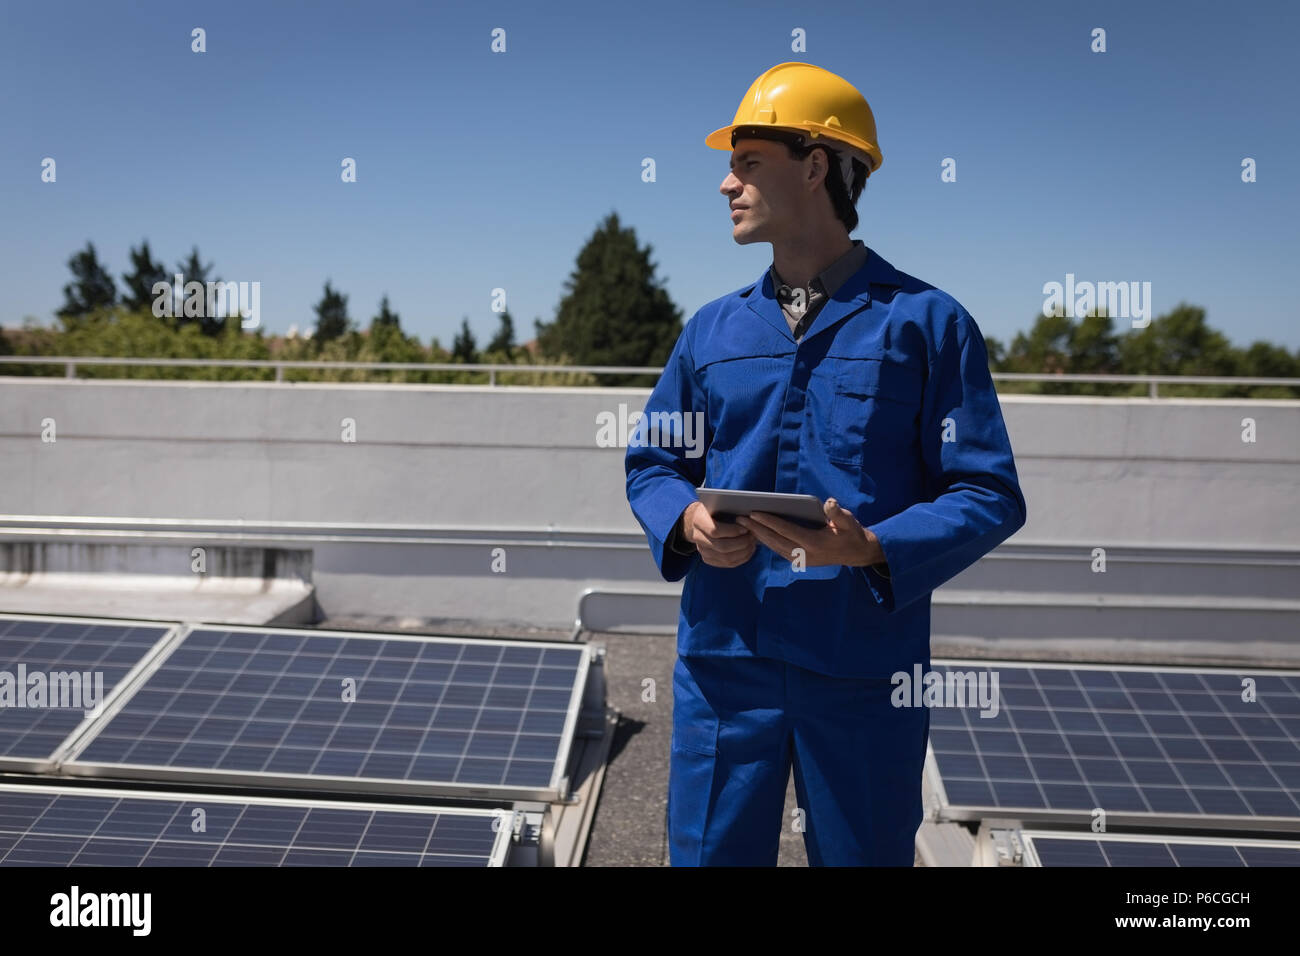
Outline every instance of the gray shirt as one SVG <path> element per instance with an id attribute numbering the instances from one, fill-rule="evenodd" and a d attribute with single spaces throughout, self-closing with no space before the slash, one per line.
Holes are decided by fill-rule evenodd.
<path id="1" fill-rule="evenodd" d="M 849 250 L 811 280 L 808 289 L 803 290 L 804 309 L 801 313 L 795 300 L 795 289 L 783 282 L 773 264 L 770 270 L 773 287 L 795 341 L 800 341 L 828 299 L 832 297 L 849 278 L 862 268 L 868 258 L 869 252 L 863 241 L 857 238 Z"/>

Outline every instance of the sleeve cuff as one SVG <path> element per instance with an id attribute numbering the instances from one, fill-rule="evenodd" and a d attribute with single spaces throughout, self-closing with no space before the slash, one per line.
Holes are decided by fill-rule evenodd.
<path id="1" fill-rule="evenodd" d="M 890 546 L 887 539 L 889 535 L 883 536 L 877 532 L 877 527 L 867 528 L 876 537 L 884 555 L 884 561 L 868 566 L 859 566 L 854 569 L 860 573 L 877 605 L 890 614 L 894 611 L 896 604 L 892 577 L 893 573 L 890 568 Z"/>
<path id="2" fill-rule="evenodd" d="M 695 554 L 698 549 L 694 544 L 686 541 L 683 536 L 682 531 L 683 529 L 682 520 L 680 516 L 672 531 L 668 543 L 670 548 L 676 553 L 687 556 Z"/>

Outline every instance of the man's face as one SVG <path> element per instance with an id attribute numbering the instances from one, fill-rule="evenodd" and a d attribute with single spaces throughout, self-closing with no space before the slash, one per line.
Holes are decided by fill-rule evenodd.
<path id="1" fill-rule="evenodd" d="M 737 139 L 733 148 L 730 171 L 719 187 L 735 210 L 729 210 L 733 226 L 733 239 L 739 244 L 777 240 L 795 231 L 797 225 L 806 214 L 809 192 L 803 176 L 808 160 L 793 160 L 783 144 L 766 139 Z"/>

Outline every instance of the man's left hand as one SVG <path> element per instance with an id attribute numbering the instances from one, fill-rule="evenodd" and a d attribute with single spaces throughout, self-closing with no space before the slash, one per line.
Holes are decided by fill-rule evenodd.
<path id="1" fill-rule="evenodd" d="M 823 504 L 827 523 L 824 527 L 811 529 L 768 513 L 755 512 L 750 516 L 738 516 L 735 521 L 751 531 L 762 544 L 793 562 L 796 557 L 795 549 L 803 549 L 803 565 L 807 567 L 829 565 L 866 566 L 886 563 L 884 554 L 875 535 L 863 528 L 852 513 L 838 505 L 832 497 Z"/>

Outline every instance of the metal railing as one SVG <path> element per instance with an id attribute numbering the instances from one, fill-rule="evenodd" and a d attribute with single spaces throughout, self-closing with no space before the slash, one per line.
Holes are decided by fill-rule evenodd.
<path id="1" fill-rule="evenodd" d="M 276 382 L 283 382 L 285 369 L 338 369 L 380 371 L 437 371 L 471 373 L 489 373 L 489 386 L 495 386 L 498 371 L 525 374 L 544 373 L 635 374 L 658 375 L 663 367 L 552 365 L 520 365 L 512 364 L 371 362 L 176 358 L 129 358 L 88 356 L 70 357 L 48 356 L 0 356 L 0 365 L 61 365 L 65 367 L 65 378 L 76 378 L 77 366 L 184 367 L 199 367 L 261 369 L 274 369 Z"/>
<path id="2" fill-rule="evenodd" d="M 1149 398 L 1159 398 L 1158 389 L 1159 384 L 1182 385 L 1211 385 L 1244 387 L 1267 386 L 1280 386 L 1300 389 L 1300 378 L 1203 376 L 1189 375 L 1142 375 L 1065 373 L 1014 373 L 992 372 L 991 377 L 996 381 L 1063 382 L 1120 384 L 1147 384 Z"/>
<path id="3" fill-rule="evenodd" d="M 4 365 L 62 365 L 67 378 L 76 378 L 78 366 L 176 367 L 274 369 L 276 382 L 285 382 L 285 370 L 332 369 L 379 371 L 432 371 L 488 374 L 488 387 L 496 387 L 498 373 L 532 374 L 539 373 L 610 375 L 660 375 L 662 366 L 515 365 L 511 364 L 426 363 L 176 358 L 134 358 L 87 356 L 11 356 L 0 356 L 0 375 Z M 1059 383 L 1146 384 L 1150 398 L 1159 398 L 1158 385 L 1207 385 L 1249 387 L 1279 386 L 1300 389 L 1300 378 L 1056 373 L 1020 373 L 992 372 L 994 381 Z"/>

